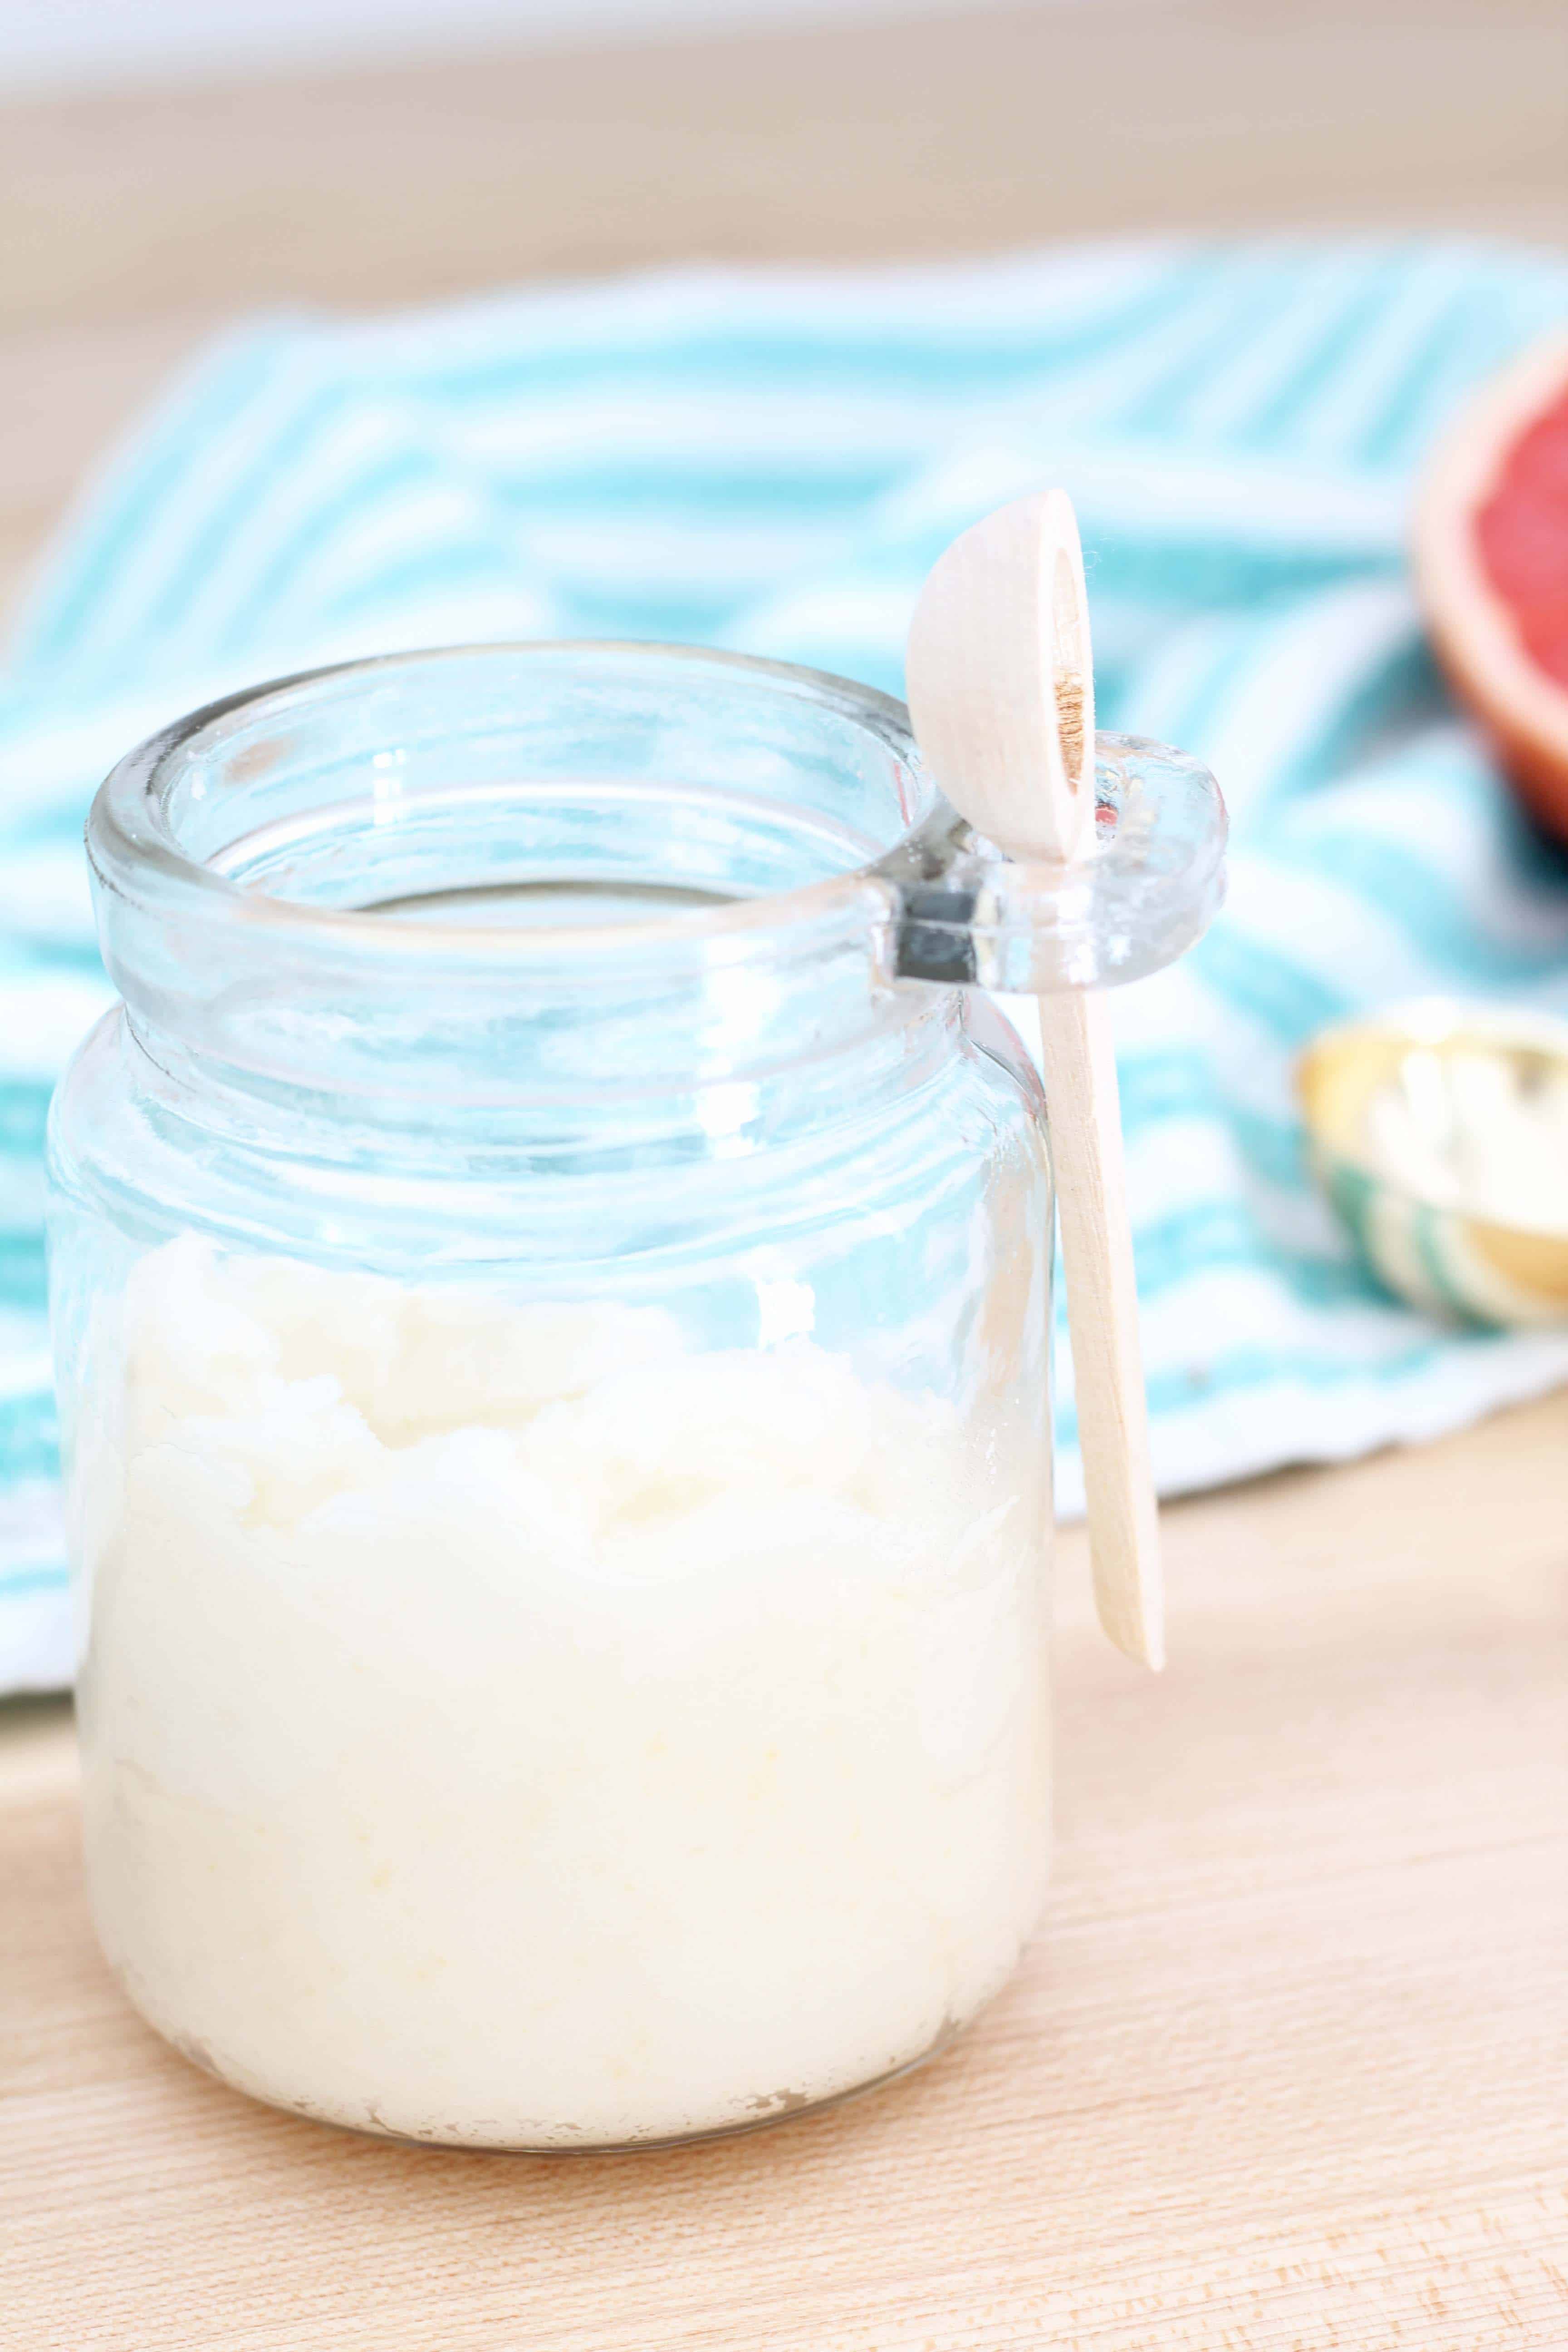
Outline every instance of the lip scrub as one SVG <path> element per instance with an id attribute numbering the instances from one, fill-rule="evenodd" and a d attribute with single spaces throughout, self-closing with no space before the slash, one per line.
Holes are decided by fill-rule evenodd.
<path id="1" fill-rule="evenodd" d="M 1039 1531 L 1026 1465 L 1013 1484 L 973 1461 L 952 1407 L 870 1384 L 813 1342 L 687 1355 L 658 1312 L 495 1307 L 258 1258 L 216 1262 L 206 1244 L 181 1239 L 142 1259 L 127 1292 L 125 1441 L 81 1466 L 84 1497 L 105 1527 L 93 1594 L 99 1637 L 84 1693 L 90 1754 L 88 1826 L 97 1912 L 108 1953 L 152 2021 L 245 2089 L 333 2121 L 480 2146 L 609 2144 L 732 2127 L 907 2065 L 966 2018 L 1009 1974 L 1036 1913 L 1046 1865 L 1046 1758 Z"/>
<path id="2" fill-rule="evenodd" d="M 1130 925 L 1114 863 L 1065 911 L 967 833 L 921 773 L 897 705 L 808 673 L 653 648 L 500 647 L 363 665 L 257 691 L 173 728 L 110 778 L 89 827 L 101 939 L 123 1003 L 78 1055 L 51 1118 L 51 1283 L 81 1643 L 79 1696 L 88 1874 L 100 1941 L 132 1998 L 171 2042 L 246 2092 L 317 2118 L 427 2141 L 539 2150 L 637 2146 L 747 2126 L 879 2080 L 936 2049 L 1006 1980 L 1037 1917 L 1048 1865 L 1049 1179 L 1039 1087 L 973 980 L 1039 986 L 1137 937 L 1148 968 L 1190 937 L 1203 892 L 1169 844 L 1170 811 L 1202 835 L 1202 773 L 1136 745 L 1121 757 L 1140 922 Z"/>

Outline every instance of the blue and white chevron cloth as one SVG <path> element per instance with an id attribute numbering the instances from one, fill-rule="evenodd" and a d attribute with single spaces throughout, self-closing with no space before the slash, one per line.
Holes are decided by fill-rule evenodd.
<path id="1" fill-rule="evenodd" d="M 1499 992 L 1568 1010 L 1568 866 L 1530 838 L 1433 675 L 1405 581 L 1404 545 L 1412 477 L 1426 441 L 1468 384 L 1568 310 L 1568 261 L 1479 245 L 1289 242 L 1240 247 L 1100 246 L 975 265 L 838 273 L 697 269 L 511 297 L 367 324 L 276 319 L 229 335 L 197 362 L 94 485 L 29 601 L 0 677 L 0 1688 L 64 1679 L 68 1651 L 44 1315 L 39 1151 L 48 1089 L 75 1039 L 110 999 L 93 949 L 79 831 L 91 790 L 116 756 L 179 710 L 265 676 L 371 650 L 521 634 L 715 642 L 899 686 L 901 636 L 922 572 L 958 528 L 1003 498 L 1056 480 L 1076 498 L 1089 554 L 1101 719 L 1185 745 L 1215 768 L 1237 820 L 1229 905 L 1184 966 L 1118 994 L 1121 1077 L 1157 1466 L 1165 1492 L 1434 1433 L 1568 1376 L 1568 1338 L 1467 1334 L 1429 1324 L 1373 1289 L 1308 1181 L 1289 1079 L 1293 1053 L 1321 1023 L 1381 1001 L 1432 992 Z M 1078 1485 L 1069 1385 L 1060 1406 L 1066 1502 Z"/>

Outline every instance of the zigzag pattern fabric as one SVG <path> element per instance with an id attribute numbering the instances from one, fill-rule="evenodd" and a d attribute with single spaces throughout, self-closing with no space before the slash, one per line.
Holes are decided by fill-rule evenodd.
<path id="1" fill-rule="evenodd" d="M 1428 440 L 1466 388 L 1568 310 L 1568 263 L 1484 245 L 1298 242 L 1245 246 L 1099 245 L 980 264 L 847 272 L 685 270 L 354 324 L 279 318 L 230 335 L 199 359 L 93 485 L 27 603 L 0 678 L 0 1688 L 65 1681 L 71 1650 L 45 1325 L 40 1160 L 48 1092 L 73 1043 L 110 1002 L 93 947 L 79 831 L 89 794 L 115 757 L 179 711 L 269 674 L 397 646 L 539 635 L 701 641 L 793 659 L 899 688 L 901 637 L 921 577 L 948 538 L 992 504 L 1052 480 L 1077 500 L 1089 558 L 1101 720 L 1193 749 L 1218 772 L 1236 821 L 1230 901 L 1208 938 L 1178 970 L 1118 992 L 1119 1048 L 1157 1473 L 1166 1493 L 1434 1433 L 1568 1376 L 1568 1339 L 1447 1329 L 1391 1303 L 1362 1274 L 1309 1179 L 1289 1083 L 1294 1054 L 1321 1024 L 1394 997 L 1486 992 L 1568 1010 L 1568 865 L 1530 834 L 1435 677 L 1405 578 L 1411 480 Z M 1065 1508 L 1081 1499 L 1066 1355 L 1058 1412 Z"/>

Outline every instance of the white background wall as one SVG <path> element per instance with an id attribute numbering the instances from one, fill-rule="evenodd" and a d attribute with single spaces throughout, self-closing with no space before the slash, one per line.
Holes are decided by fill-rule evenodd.
<path id="1" fill-rule="evenodd" d="M 237 71 L 275 72 L 497 45 L 554 45 L 621 36 L 784 22 L 886 18 L 902 14 L 977 12 L 995 0 L 0 0 L 0 94 L 88 89 Z M 1092 5 L 1092 0 L 1036 0 L 1036 5 Z"/>

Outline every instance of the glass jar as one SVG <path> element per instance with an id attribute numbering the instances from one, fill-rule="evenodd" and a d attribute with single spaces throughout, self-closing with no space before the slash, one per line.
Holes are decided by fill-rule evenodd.
<path id="1" fill-rule="evenodd" d="M 317 2118 L 421 2140 L 538 2150 L 646 2144 L 747 2126 L 894 2074 L 938 2048 L 1006 1979 L 1037 1917 L 1047 1868 L 1050 1189 L 1040 1090 L 1017 1041 L 973 983 L 1041 988 L 1152 970 L 1195 935 L 1218 892 L 1219 804 L 1204 772 L 1151 746 L 1101 742 L 1101 854 L 1074 877 L 1008 863 L 958 820 L 921 771 L 899 705 L 813 673 L 677 648 L 524 646 L 401 656 L 286 681 L 198 712 L 121 764 L 97 798 L 88 831 L 103 953 L 123 1001 L 76 1055 L 51 1118 L 51 1283 L 82 1642 L 79 1692 L 88 1869 L 99 1936 L 132 2000 L 175 2046 L 247 2093 Z"/>

